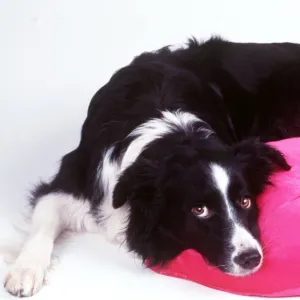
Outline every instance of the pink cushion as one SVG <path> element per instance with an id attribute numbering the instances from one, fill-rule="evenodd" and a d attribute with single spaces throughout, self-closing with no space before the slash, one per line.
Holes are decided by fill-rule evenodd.
<path id="1" fill-rule="evenodd" d="M 269 186 L 258 201 L 259 206 L 261 211 L 259 221 L 261 232 L 262 242 L 265 253 L 265 258 L 263 267 L 256 273 L 250 276 L 242 278 L 234 277 L 225 274 L 213 267 L 207 265 L 199 254 L 192 250 L 188 250 L 184 252 L 171 262 L 167 267 L 163 268 L 154 267 L 153 271 L 166 275 L 193 281 L 212 288 L 237 294 L 259 296 L 275 297 L 292 296 L 300 296 L 300 138 L 295 138 L 269 143 L 284 153 L 288 162 L 292 167 L 291 171 L 277 173 L 271 178 L 276 187 Z"/>

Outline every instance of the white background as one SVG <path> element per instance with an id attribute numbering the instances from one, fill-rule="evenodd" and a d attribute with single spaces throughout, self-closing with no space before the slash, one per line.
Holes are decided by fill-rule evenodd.
<path id="1" fill-rule="evenodd" d="M 127 64 L 133 57 L 142 51 L 155 49 L 167 44 L 182 43 L 192 35 L 202 40 L 214 33 L 235 41 L 268 42 L 277 41 L 300 42 L 300 2 L 296 1 L 254 1 L 146 0 L 135 1 L 131 0 L 0 0 L 0 196 L 0 238 L 10 237 L 13 233 L 12 223 L 25 204 L 28 190 L 39 178 L 48 178 L 56 169 L 61 156 L 75 147 L 78 143 L 80 130 L 90 99 L 100 86 L 106 82 L 115 70 Z M 59 263 L 50 274 L 48 285 L 33 299 L 134 299 L 152 300 L 157 299 L 238 299 L 239 297 L 215 291 L 190 282 L 164 277 L 143 269 L 138 261 L 114 246 L 107 244 L 100 236 L 84 235 L 73 237 L 59 249 Z M 10 298 L 0 286 L 0 299 Z M 0 266 L 0 278 L 4 275 L 6 265 L 2 262 Z"/>

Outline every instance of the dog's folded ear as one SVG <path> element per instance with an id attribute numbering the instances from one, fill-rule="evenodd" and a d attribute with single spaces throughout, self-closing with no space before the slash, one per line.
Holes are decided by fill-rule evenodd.
<path id="1" fill-rule="evenodd" d="M 236 157 L 238 161 L 241 166 L 243 173 L 249 187 L 255 196 L 259 195 L 263 190 L 266 184 L 270 184 L 270 175 L 277 171 L 283 170 L 287 171 L 291 168 L 287 161 L 282 153 L 275 148 L 267 144 L 258 141 L 258 140 L 253 139 L 243 141 L 233 146 L 233 150 Z"/>
<path id="2" fill-rule="evenodd" d="M 154 187 L 153 185 L 157 175 L 157 170 L 158 168 L 155 162 L 142 158 L 139 158 L 133 165 L 126 169 L 119 179 L 118 183 L 116 184 L 115 189 L 113 193 L 113 206 L 115 209 L 119 208 L 125 204 L 129 200 L 135 196 L 134 194 L 136 190 L 141 190 L 148 194 L 146 195 L 153 193 Z M 143 197 L 143 199 L 145 202 L 148 197 Z"/>

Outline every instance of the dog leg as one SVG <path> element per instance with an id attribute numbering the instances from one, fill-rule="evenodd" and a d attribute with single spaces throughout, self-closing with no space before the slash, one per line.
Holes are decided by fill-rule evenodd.
<path id="1" fill-rule="evenodd" d="M 4 284 L 7 291 L 16 296 L 21 297 L 32 296 L 42 287 L 46 272 L 50 264 L 55 239 L 65 230 L 80 231 L 97 231 L 97 225 L 90 213 L 90 204 L 82 199 L 75 199 L 72 195 L 60 193 L 51 193 L 41 197 L 34 208 L 31 221 L 32 223 L 32 228 L 28 239 L 15 262 L 11 267 L 5 277 Z"/>

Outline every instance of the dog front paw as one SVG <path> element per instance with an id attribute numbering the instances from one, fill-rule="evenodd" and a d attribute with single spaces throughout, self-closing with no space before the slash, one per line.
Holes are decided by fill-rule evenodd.
<path id="1" fill-rule="evenodd" d="M 41 288 L 43 284 L 46 272 L 45 268 L 38 266 L 26 268 L 15 264 L 11 268 L 5 277 L 4 284 L 7 291 L 11 294 L 15 296 L 22 297 L 28 297 L 33 295 L 38 292 Z"/>

